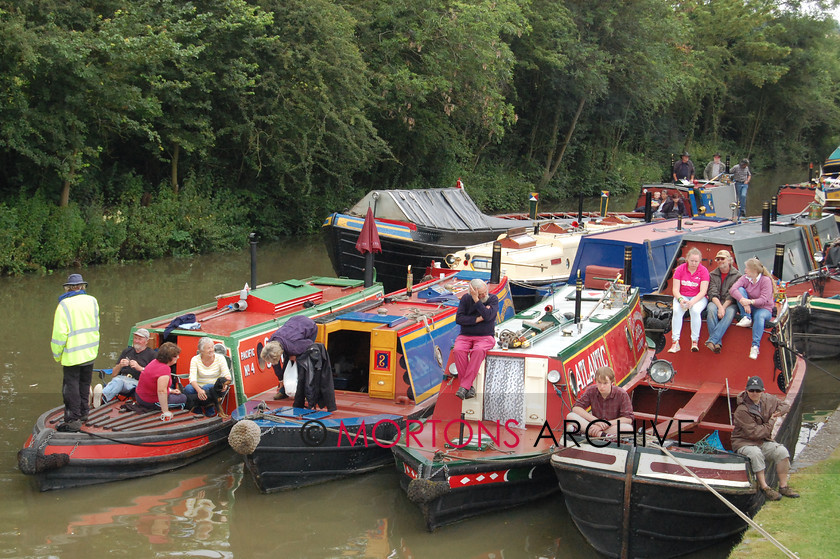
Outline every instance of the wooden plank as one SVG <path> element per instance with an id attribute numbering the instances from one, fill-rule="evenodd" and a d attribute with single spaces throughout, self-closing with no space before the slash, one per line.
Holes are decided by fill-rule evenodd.
<path id="1" fill-rule="evenodd" d="M 689 421 L 696 423 L 701 422 L 712 406 L 717 400 L 724 388 L 723 383 L 704 382 L 697 391 L 687 403 L 675 413 L 674 418 L 677 420 Z"/>

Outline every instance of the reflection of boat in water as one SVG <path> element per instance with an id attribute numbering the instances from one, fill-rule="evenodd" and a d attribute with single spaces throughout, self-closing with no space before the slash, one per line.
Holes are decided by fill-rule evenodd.
<path id="1" fill-rule="evenodd" d="M 435 268 L 430 270 L 442 276 L 414 287 L 410 296 L 404 290 L 347 312 L 337 312 L 317 318 L 318 341 L 324 344 L 332 365 L 336 410 L 294 408 L 289 400 L 272 400 L 273 393 L 253 398 L 234 412 L 236 420 L 253 420 L 260 432 L 258 447 L 246 449 L 245 463 L 263 493 L 294 488 L 366 472 L 393 463 L 389 442 L 405 425 L 407 420 L 430 414 L 436 402 L 446 360 L 459 330 L 455 317 L 460 297 L 468 292 L 470 278 L 488 275 L 480 272 L 459 272 Z M 514 313 L 507 280 L 503 278 L 488 285 L 489 291 L 499 297 L 499 317 L 511 317 Z"/>
<path id="2" fill-rule="evenodd" d="M 455 395 L 458 384 L 452 375 L 444 384 L 433 417 L 412 426 L 393 449 L 402 488 L 420 509 L 430 530 L 474 516 L 529 503 L 558 490 L 548 459 L 562 436 L 562 424 L 576 398 L 593 380 L 597 368 L 608 365 L 621 374 L 617 380 L 632 374 L 647 354 L 638 291 L 616 283 L 605 291 L 564 286 L 552 297 L 496 327 L 497 345 L 488 354 L 474 382 L 475 397 L 462 400 Z M 450 357 L 449 375 L 458 374 Z"/>
<path id="3" fill-rule="evenodd" d="M 171 421 L 163 422 L 159 413 L 137 414 L 126 410 L 122 402 L 117 400 L 92 410 L 79 433 L 60 432 L 56 429 L 63 417 L 63 406 L 41 414 L 18 457 L 20 470 L 33 476 L 41 491 L 101 483 L 150 475 L 185 466 L 224 448 L 234 420 L 226 416 L 206 417 L 183 410 L 177 411 Z M 381 285 L 365 288 L 359 280 L 312 277 L 304 280 L 291 280 L 219 296 L 212 304 L 171 314 L 136 324 L 133 330 L 142 327 L 152 332 L 149 347 L 157 347 L 166 340 L 175 342 L 183 352 L 174 372 L 183 379 L 188 377 L 191 356 L 196 354 L 199 338 L 210 336 L 228 360 L 234 384 L 225 404 L 227 412 L 248 398 L 278 384 L 273 371 L 258 360 L 259 353 L 270 334 L 291 315 L 300 314 L 315 317 L 337 311 L 365 301 L 382 299 Z M 185 321 L 201 324 L 198 330 L 170 328 L 170 324 L 184 325 Z"/>

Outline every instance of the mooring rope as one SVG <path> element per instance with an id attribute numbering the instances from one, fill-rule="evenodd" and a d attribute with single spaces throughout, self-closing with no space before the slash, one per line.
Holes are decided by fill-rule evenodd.
<path id="1" fill-rule="evenodd" d="M 709 485 L 678 459 L 668 450 L 664 447 L 655 443 L 650 443 L 651 446 L 660 450 L 673 460 L 679 466 L 692 476 L 696 480 L 720 500 L 750 526 L 752 527 L 787 556 L 791 559 L 799 559 L 797 556 L 754 521 L 745 514 L 716 490 Z"/>

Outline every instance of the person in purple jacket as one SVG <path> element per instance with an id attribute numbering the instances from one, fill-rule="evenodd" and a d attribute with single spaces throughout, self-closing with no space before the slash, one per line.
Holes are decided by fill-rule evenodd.
<path id="1" fill-rule="evenodd" d="M 738 304 L 742 317 L 736 326 L 745 327 L 752 327 L 752 342 L 748 358 L 757 359 L 761 337 L 764 331 L 765 322 L 772 317 L 772 311 L 774 306 L 773 282 L 770 274 L 758 258 L 752 258 L 746 261 L 744 268 L 744 274 L 730 289 L 730 293 Z"/>
<path id="2" fill-rule="evenodd" d="M 458 371 L 459 385 L 456 395 L 461 399 L 473 398 L 476 394 L 473 384 L 486 354 L 495 344 L 494 332 L 499 302 L 496 294 L 488 294 L 488 287 L 481 279 L 472 279 L 470 283 L 469 292 L 461 297 L 456 315 L 456 323 L 462 327 L 452 350 L 454 362 Z"/>
<path id="3" fill-rule="evenodd" d="M 279 382 L 282 383 L 284 373 L 288 363 L 293 362 L 315 342 L 317 334 L 317 324 L 309 317 L 296 315 L 291 317 L 277 330 L 271 336 L 262 350 L 260 356 L 264 362 L 272 365 Z M 284 399 L 288 397 L 283 386 L 279 385 L 277 394 L 273 396 L 275 400 Z M 282 361 L 282 366 L 277 365 Z"/>

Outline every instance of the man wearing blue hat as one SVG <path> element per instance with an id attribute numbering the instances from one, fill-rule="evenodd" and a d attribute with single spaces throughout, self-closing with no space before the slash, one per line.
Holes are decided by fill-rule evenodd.
<path id="1" fill-rule="evenodd" d="M 59 303 L 55 311 L 51 347 L 54 359 L 63 366 L 63 386 L 62 391 L 65 408 L 64 421 L 56 430 L 63 432 L 78 432 L 87 418 L 89 410 L 89 396 L 94 360 L 98 353 L 100 337 L 99 330 L 99 309 L 97 299 L 85 293 L 86 283 L 80 274 L 71 274 L 64 284 L 64 292 L 59 298 Z"/>

